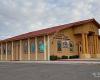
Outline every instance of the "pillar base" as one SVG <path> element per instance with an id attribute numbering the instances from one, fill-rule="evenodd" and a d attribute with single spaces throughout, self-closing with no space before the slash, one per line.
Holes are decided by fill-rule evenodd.
<path id="1" fill-rule="evenodd" d="M 91 55 L 89 54 L 84 54 L 84 53 L 80 55 L 80 58 L 83 59 L 87 59 L 91 58 Z"/>
<path id="2" fill-rule="evenodd" d="M 96 54 L 95 53 L 95 58 L 100 59 L 100 53 Z"/>

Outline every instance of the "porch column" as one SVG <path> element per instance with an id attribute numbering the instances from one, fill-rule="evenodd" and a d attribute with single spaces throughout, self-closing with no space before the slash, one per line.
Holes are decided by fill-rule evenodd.
<path id="1" fill-rule="evenodd" d="M 97 45 L 96 50 L 96 54 L 95 52 L 96 58 L 100 59 L 99 47 L 99 42 L 98 35 L 96 35 L 96 47 Z"/>
<path id="2" fill-rule="evenodd" d="M 86 33 L 85 36 L 86 40 L 85 38 L 86 42 L 85 41 L 86 48 L 85 46 L 86 50 L 86 52 L 88 55 L 89 51 L 88 48 L 89 50 L 88 45 L 88 37 Z"/>
<path id="3" fill-rule="evenodd" d="M 50 39 L 48 34 L 48 60 L 50 60 Z"/>
<path id="4" fill-rule="evenodd" d="M 82 37 L 83 49 L 83 54 L 86 53 L 86 49 L 85 42 L 85 35 L 86 34 L 82 33 Z"/>
<path id="5" fill-rule="evenodd" d="M 97 46 L 96 35 L 94 35 L 94 54 L 98 53 L 97 52 Z"/>
<path id="6" fill-rule="evenodd" d="M 44 34 L 44 60 L 46 60 L 46 45 L 47 47 L 46 42 L 46 36 Z"/>
<path id="7" fill-rule="evenodd" d="M 13 40 L 12 42 L 12 62 L 13 60 Z"/>
<path id="8" fill-rule="evenodd" d="M 1 60 L 2 60 L 3 51 L 2 50 L 3 50 L 2 46 L 2 42 L 1 44 Z"/>
<path id="9" fill-rule="evenodd" d="M 6 44 L 6 62 L 7 60 L 7 52 L 8 54 L 7 49 L 7 41 Z"/>
<path id="10" fill-rule="evenodd" d="M 28 60 L 30 60 L 30 39 L 28 39 Z"/>
<path id="11" fill-rule="evenodd" d="M 20 60 L 22 60 L 22 40 L 20 40 L 20 51 L 19 56 L 20 54 Z"/>
<path id="12" fill-rule="evenodd" d="M 37 37 L 35 37 L 35 60 L 39 60 L 37 58 L 38 54 L 38 50 L 37 47 L 38 49 L 37 42 Z"/>
<path id="13" fill-rule="evenodd" d="M 98 39 L 98 35 L 96 35 L 96 39 L 97 45 L 97 55 L 99 52 L 99 44 Z"/>

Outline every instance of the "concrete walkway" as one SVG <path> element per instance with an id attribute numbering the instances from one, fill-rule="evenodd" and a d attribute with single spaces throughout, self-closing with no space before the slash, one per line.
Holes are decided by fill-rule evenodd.
<path id="1" fill-rule="evenodd" d="M 100 64 L 100 59 L 68 59 L 66 60 L 51 61 L 0 61 L 0 63 L 36 63 L 49 64 L 47 63 L 52 64 L 68 64 L 79 63 L 92 64 Z"/>

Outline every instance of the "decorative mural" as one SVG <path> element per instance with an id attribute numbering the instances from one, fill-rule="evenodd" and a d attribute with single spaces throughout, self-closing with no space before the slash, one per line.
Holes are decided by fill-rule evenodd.
<path id="1" fill-rule="evenodd" d="M 44 41 L 42 40 L 40 41 L 39 42 L 39 51 L 40 53 L 44 53 Z"/>
<path id="2" fill-rule="evenodd" d="M 65 35 L 61 33 L 62 34 L 58 34 L 53 38 L 56 39 L 57 39 L 57 49 L 58 51 L 62 51 L 62 48 L 67 48 L 71 51 L 73 51 L 74 47 L 73 41 L 72 41 L 67 37 L 69 36 L 65 36 Z"/>

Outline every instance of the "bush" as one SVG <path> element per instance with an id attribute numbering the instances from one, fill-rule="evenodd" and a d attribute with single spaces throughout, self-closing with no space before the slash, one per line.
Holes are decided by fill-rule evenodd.
<path id="1" fill-rule="evenodd" d="M 50 60 L 57 60 L 59 58 L 57 56 L 53 55 L 51 55 L 50 58 Z"/>
<path id="2" fill-rule="evenodd" d="M 69 59 L 74 59 L 79 58 L 79 55 L 72 55 L 74 56 L 69 56 Z"/>
<path id="3" fill-rule="evenodd" d="M 62 56 L 62 59 L 68 59 L 68 56 Z"/>

